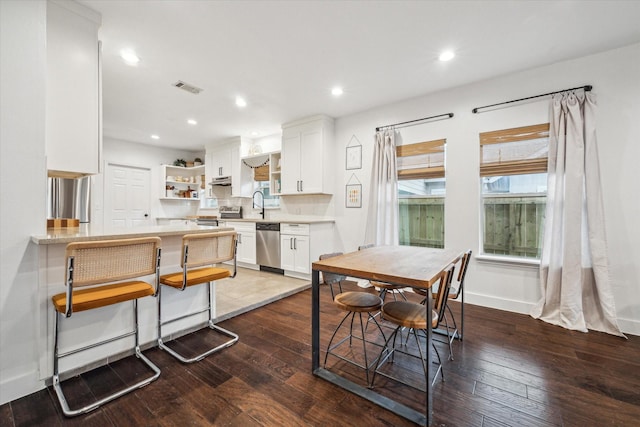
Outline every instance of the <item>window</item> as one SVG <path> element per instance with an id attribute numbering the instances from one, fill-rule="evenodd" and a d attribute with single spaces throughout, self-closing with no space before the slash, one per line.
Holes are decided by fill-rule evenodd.
<path id="1" fill-rule="evenodd" d="M 480 176 L 482 189 L 483 217 L 482 241 L 484 254 L 492 254 L 539 259 L 546 204 L 548 143 L 549 123 L 537 125 L 480 133 Z"/>
<path id="2" fill-rule="evenodd" d="M 396 147 L 398 174 L 399 230 L 399 243 L 403 245 L 444 248 L 444 207 L 445 185 L 445 139 L 422 142 Z"/>

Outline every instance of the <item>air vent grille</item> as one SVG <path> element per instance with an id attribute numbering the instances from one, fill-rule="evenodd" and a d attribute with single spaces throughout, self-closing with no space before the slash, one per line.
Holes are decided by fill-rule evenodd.
<path id="1" fill-rule="evenodd" d="M 178 88 L 189 92 L 193 94 L 199 94 L 203 89 L 194 86 L 179 80 L 175 83 L 173 85 Z"/>

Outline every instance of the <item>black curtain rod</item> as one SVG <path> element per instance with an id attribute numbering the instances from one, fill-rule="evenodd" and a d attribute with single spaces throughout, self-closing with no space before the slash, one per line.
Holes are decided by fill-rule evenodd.
<path id="1" fill-rule="evenodd" d="M 454 113 L 445 113 L 447 114 L 442 114 L 434 116 L 427 117 L 414 120 L 402 122 L 384 126 L 376 127 L 376 131 L 379 131 L 383 129 L 383 128 L 387 128 L 402 125 L 433 119 L 443 117 L 451 118 L 454 117 Z"/>
<path id="2" fill-rule="evenodd" d="M 499 103 L 474 108 L 471 113 L 478 113 L 478 110 L 507 104 L 512 103 L 523 101 L 540 97 L 542 97 L 564 92 L 582 89 L 587 92 L 592 90 L 592 85 L 584 85 L 586 86 L 575 87 L 577 88 L 566 89 L 538 95 L 528 97 Z"/>

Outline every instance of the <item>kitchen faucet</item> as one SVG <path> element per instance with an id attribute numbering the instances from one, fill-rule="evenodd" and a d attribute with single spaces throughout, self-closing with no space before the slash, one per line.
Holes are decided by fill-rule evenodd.
<path id="1" fill-rule="evenodd" d="M 261 199 L 261 205 L 259 206 L 257 206 L 261 208 L 261 212 L 260 213 L 263 220 L 264 220 L 265 216 L 264 201 L 264 195 L 260 190 L 257 190 L 253 193 L 252 197 L 252 201 L 254 209 L 256 206 L 255 200 L 255 196 L 256 194 L 260 194 L 262 196 Z"/>

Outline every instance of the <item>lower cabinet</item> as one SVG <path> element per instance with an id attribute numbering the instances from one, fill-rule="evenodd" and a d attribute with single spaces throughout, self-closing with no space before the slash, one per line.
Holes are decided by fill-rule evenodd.
<path id="1" fill-rule="evenodd" d="M 255 267 L 257 262 L 256 257 L 256 224 L 253 222 L 238 222 L 226 221 L 226 227 L 233 227 L 236 231 L 238 235 L 237 240 L 237 262 L 243 264 L 244 268 L 249 266 Z"/>
<path id="2" fill-rule="evenodd" d="M 281 235 L 281 269 L 294 273 L 310 274 L 309 236 L 301 235 Z"/>
<path id="3" fill-rule="evenodd" d="M 281 266 L 286 276 L 296 277 L 307 280 L 311 278 L 311 263 L 319 259 L 320 254 L 333 252 L 333 222 L 319 223 L 304 224 L 298 223 L 281 223 L 280 237 L 281 251 Z"/>

